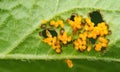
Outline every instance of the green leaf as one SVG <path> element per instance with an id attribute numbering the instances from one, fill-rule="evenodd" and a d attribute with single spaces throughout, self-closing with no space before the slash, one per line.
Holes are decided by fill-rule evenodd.
<path id="1" fill-rule="evenodd" d="M 110 65 L 111 66 L 108 66 L 112 68 L 112 64 L 117 65 L 120 63 L 113 63 L 110 61 L 118 62 L 120 62 L 120 56 L 119 52 L 120 48 L 119 43 L 120 45 L 120 36 L 119 38 L 120 31 L 120 27 L 119 29 L 120 21 L 119 23 L 120 17 L 120 4 L 119 6 L 120 0 L 73 0 L 26 0 L 0 0 L 0 59 L 7 59 L 9 63 L 9 59 L 25 59 L 34 60 L 36 59 L 41 60 L 41 59 L 45 60 L 54 59 L 68 59 L 66 58 L 74 59 L 88 59 L 95 60 L 95 66 L 96 65 L 100 63 L 97 61 L 96 60 L 109 61 Z M 64 48 L 63 47 L 63 52 L 60 54 L 56 54 L 54 50 L 50 49 L 52 48 L 46 44 L 42 42 L 42 38 L 38 34 L 40 30 L 39 26 L 40 26 L 42 20 L 45 19 L 49 21 L 50 19 L 59 18 L 66 20 L 71 14 L 72 13 L 77 13 L 82 16 L 87 17 L 87 14 L 92 11 L 94 11 L 95 10 L 100 10 L 100 11 L 102 14 L 104 19 L 109 26 L 109 28 L 112 32 L 112 34 L 108 36 L 108 37 L 110 41 L 107 51 L 104 53 L 99 53 L 94 51 L 88 52 L 77 52 L 73 49 L 73 45 L 69 45 Z M 16 64 L 18 62 L 10 61 L 10 63 Z M 107 67 L 107 64 L 103 62 L 101 65 L 101 66 L 106 65 Z M 88 65 L 84 65 L 84 66 L 91 67 L 92 64 Z M 4 64 L 3 62 L 5 61 L 1 61 L 6 68 L 5 62 Z M 38 60 L 35 64 L 34 62 L 35 66 L 37 62 L 39 63 L 39 61 Z M 90 61 L 86 60 L 85 62 L 89 62 Z M 41 61 L 40 61 L 41 64 L 43 62 Z M 28 64 L 25 64 L 27 67 Z M 95 69 L 97 70 L 98 69 L 99 71 L 99 68 Z M 21 66 L 24 65 L 22 63 Z M 117 70 L 120 68 L 116 68 Z M 44 68 L 46 66 L 45 64 Z M 81 68 L 84 69 L 84 67 Z M 93 66 L 92 70 L 94 68 Z"/>
<path id="2" fill-rule="evenodd" d="M 38 60 L 30 61 L 32 60 L 27 61 L 25 60 L 21 61 L 17 60 L 1 60 L 0 63 L 1 64 L 0 67 L 0 72 L 89 72 L 87 71 L 92 72 L 111 72 L 116 71 L 114 72 L 119 72 L 120 70 L 119 71 L 120 63 L 118 62 L 113 62 L 109 63 L 111 62 L 99 61 L 100 60 L 94 61 L 88 60 L 84 59 L 86 60 L 82 59 L 84 60 L 73 60 L 73 62 L 75 66 L 72 68 L 71 69 L 67 67 L 67 64 L 60 60 L 55 61 L 55 60 L 48 61 L 42 60 Z"/>

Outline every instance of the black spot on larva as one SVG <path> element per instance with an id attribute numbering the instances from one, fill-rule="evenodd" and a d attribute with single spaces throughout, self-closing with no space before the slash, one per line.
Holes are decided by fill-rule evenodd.
<path id="1" fill-rule="evenodd" d="M 62 36 L 65 31 L 65 29 L 63 28 L 60 29 L 60 33 Z"/>
<path id="2" fill-rule="evenodd" d="M 42 32 L 39 32 L 39 36 L 42 36 Z"/>
<path id="3" fill-rule="evenodd" d="M 42 24 L 40 27 L 40 28 L 45 29 L 46 28 L 46 24 Z"/>
<path id="4" fill-rule="evenodd" d="M 102 17 L 102 16 L 99 11 L 94 11 L 90 13 L 89 14 L 89 15 L 91 19 L 92 23 L 93 21 L 96 27 L 98 23 L 104 22 L 103 18 Z"/>
<path id="5" fill-rule="evenodd" d="M 50 31 L 48 32 L 53 36 L 51 37 L 57 36 L 57 32 L 53 29 L 44 29 L 41 33 L 43 37 L 47 38 L 48 37 L 46 33 L 46 30 Z"/>
<path id="6" fill-rule="evenodd" d="M 109 29 L 108 34 L 112 34 L 112 31 L 110 30 Z"/>

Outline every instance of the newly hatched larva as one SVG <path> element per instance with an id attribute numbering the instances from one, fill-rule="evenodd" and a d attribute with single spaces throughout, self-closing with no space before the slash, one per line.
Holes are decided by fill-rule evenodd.
<path id="1" fill-rule="evenodd" d="M 68 59 L 65 60 L 65 61 L 70 69 L 71 68 L 73 67 L 73 63 L 72 60 Z"/>

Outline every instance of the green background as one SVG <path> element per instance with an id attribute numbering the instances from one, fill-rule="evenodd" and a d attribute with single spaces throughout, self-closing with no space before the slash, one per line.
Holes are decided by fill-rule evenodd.
<path id="1" fill-rule="evenodd" d="M 119 29 L 120 21 L 120 4 L 119 6 L 120 0 L 0 0 L 0 60 L 0 72 L 28 72 L 26 71 L 33 72 L 57 72 L 84 72 L 88 71 L 95 72 L 107 72 L 107 71 L 111 72 L 116 71 L 120 71 L 119 66 L 120 66 L 119 62 L 120 62 L 120 35 L 119 37 L 120 31 L 120 27 Z M 42 39 L 38 34 L 40 30 L 39 26 L 41 25 L 41 21 L 44 19 L 48 20 L 48 21 L 52 19 L 61 19 L 65 20 L 73 13 L 79 13 L 77 14 L 84 16 L 82 17 L 87 17 L 89 12 L 96 10 L 100 10 L 101 13 L 104 19 L 109 26 L 109 28 L 112 32 L 112 34 L 106 37 L 110 40 L 108 48 L 104 53 L 97 52 L 93 50 L 89 52 L 78 52 L 73 49 L 73 44 L 63 47 L 63 52 L 60 54 L 56 54 L 51 48 L 51 47 L 46 44 L 42 42 Z M 64 59 L 73 59 L 74 67 L 71 69 L 68 68 L 66 62 L 65 64 Z M 69 33 L 69 28 L 66 24 L 66 31 L 68 31 Z"/>

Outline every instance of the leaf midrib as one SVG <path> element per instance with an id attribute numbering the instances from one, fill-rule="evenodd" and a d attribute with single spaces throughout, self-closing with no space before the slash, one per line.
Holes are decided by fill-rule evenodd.
<path id="1" fill-rule="evenodd" d="M 120 58 L 116 58 L 104 57 L 88 56 L 86 55 L 74 56 L 76 55 L 56 55 L 58 56 L 50 55 L 40 55 L 26 54 L 9 54 L 8 56 L 7 54 L 5 58 L 0 58 L 0 59 L 22 59 L 35 60 L 54 60 L 67 59 L 81 59 L 94 60 L 94 61 L 97 60 L 102 60 L 110 62 L 112 61 L 115 62 L 120 62 Z M 2 56 L 0 53 L 0 57 Z"/>

